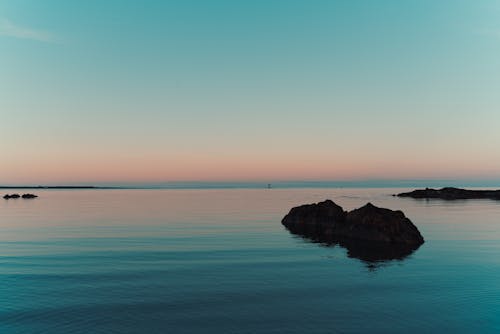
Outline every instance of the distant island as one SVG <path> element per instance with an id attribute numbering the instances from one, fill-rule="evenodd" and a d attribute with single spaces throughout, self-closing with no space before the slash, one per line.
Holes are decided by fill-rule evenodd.
<path id="1" fill-rule="evenodd" d="M 0 189 L 98 189 L 103 188 L 105 187 L 89 186 L 0 186 Z"/>
<path id="2" fill-rule="evenodd" d="M 452 187 L 444 187 L 446 188 L 437 189 L 427 188 L 423 189 L 419 189 L 409 192 L 404 193 L 400 193 L 394 196 L 401 197 L 408 197 L 418 199 L 438 199 L 449 200 L 472 199 L 487 199 L 500 200 L 500 190 L 470 190 Z"/>

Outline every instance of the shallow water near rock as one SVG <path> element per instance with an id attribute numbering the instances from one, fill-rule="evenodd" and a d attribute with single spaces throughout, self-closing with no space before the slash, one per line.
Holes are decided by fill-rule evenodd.
<path id="1" fill-rule="evenodd" d="M 37 190 L 38 198 L 28 201 L 4 201 L 0 203 L 0 333 L 353 333 L 366 332 L 377 333 L 418 332 L 495 333 L 500 331 L 500 202 L 488 200 L 444 201 L 392 197 L 391 194 L 411 190 L 381 188 L 359 189 L 287 189 L 68 190 Z M 409 255 L 391 260 L 368 260 L 348 254 L 347 247 L 314 242 L 289 233 L 279 222 L 292 206 L 321 201 L 329 197 L 348 211 L 370 202 L 378 206 L 403 211 L 419 229 L 426 242 Z"/>

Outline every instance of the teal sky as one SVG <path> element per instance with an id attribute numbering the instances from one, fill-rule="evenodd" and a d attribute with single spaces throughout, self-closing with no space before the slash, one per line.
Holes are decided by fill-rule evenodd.
<path id="1" fill-rule="evenodd" d="M 188 1 L 0 1 L 0 184 L 31 183 L 150 181 L 399 178 L 500 178 L 500 1 L 404 1 Z"/>

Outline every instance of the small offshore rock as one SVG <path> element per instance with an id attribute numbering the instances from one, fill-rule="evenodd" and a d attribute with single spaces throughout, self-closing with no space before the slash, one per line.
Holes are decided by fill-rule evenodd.
<path id="1" fill-rule="evenodd" d="M 22 197 L 18 194 L 10 194 L 12 195 L 7 194 L 2 197 L 5 199 L 12 199 L 10 198 L 16 199 Z"/>

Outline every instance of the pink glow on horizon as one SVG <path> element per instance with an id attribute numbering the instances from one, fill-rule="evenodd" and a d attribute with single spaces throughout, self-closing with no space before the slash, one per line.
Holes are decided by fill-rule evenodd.
<path id="1" fill-rule="evenodd" d="M 458 163 L 449 157 L 431 162 L 406 160 L 392 161 L 362 157 L 353 157 L 348 161 L 336 160 L 331 157 L 321 158 L 310 156 L 300 160 L 287 156 L 276 159 L 257 157 L 211 157 L 207 155 L 179 156 L 175 158 L 129 157 L 102 157 L 95 159 L 73 157 L 69 159 L 45 159 L 38 161 L 36 166 L 20 161 L 3 164 L 0 183 L 9 184 L 41 184 L 131 182 L 205 181 L 250 181 L 273 180 L 337 180 L 360 179 L 392 179 L 498 177 L 494 162 L 482 164 L 479 169 L 475 163 Z"/>

